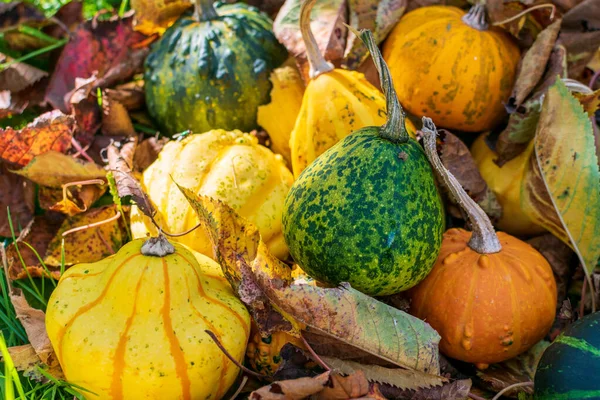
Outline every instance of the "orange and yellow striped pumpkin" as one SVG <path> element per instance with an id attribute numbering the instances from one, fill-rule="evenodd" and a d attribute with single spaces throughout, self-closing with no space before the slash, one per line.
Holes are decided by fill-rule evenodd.
<path id="1" fill-rule="evenodd" d="M 288 250 L 282 235 L 281 220 L 284 200 L 293 182 L 293 177 L 280 156 L 260 145 L 254 136 L 238 131 L 213 130 L 202 134 L 193 134 L 180 141 L 172 141 L 166 144 L 158 158 L 143 174 L 142 185 L 157 209 L 155 219 L 166 232 L 179 233 L 192 229 L 198 224 L 198 217 L 176 185 L 180 185 L 196 192 L 225 202 L 259 229 L 262 239 L 276 257 L 287 258 Z M 205 255 L 212 257 L 213 250 L 205 229 L 201 227 L 185 235 L 174 239 Z M 134 207 L 131 214 L 131 231 L 135 238 L 145 237 L 149 234 L 158 235 L 157 230 L 151 220 Z"/>
<path id="2" fill-rule="evenodd" d="M 127 244 L 116 254 L 95 263 L 75 265 L 65 272 L 48 303 L 46 318 L 47 332 L 68 381 L 86 388 L 99 396 L 85 395 L 90 399 L 218 399 L 226 393 L 240 371 L 217 346 L 204 330 L 212 331 L 230 354 L 240 362 L 243 358 L 250 331 L 250 317 L 243 304 L 235 297 L 218 264 L 178 243 L 171 245 L 172 253 L 160 257 L 143 247 L 144 240 L 137 239 Z"/>
<path id="3" fill-rule="evenodd" d="M 508 99 L 513 86 L 520 57 L 519 47 L 508 33 L 499 28 L 485 26 L 484 19 L 485 10 L 482 4 L 476 6 L 467 14 L 459 8 L 448 6 L 431 6 L 419 8 L 406 14 L 390 33 L 383 47 L 383 55 L 390 69 L 399 100 L 408 111 L 417 115 L 428 115 L 437 124 L 446 128 L 472 132 L 478 132 L 492 129 L 505 115 L 504 104 Z"/>

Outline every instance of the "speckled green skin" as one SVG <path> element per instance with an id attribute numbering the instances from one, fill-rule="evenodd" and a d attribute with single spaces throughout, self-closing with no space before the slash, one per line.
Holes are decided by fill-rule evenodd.
<path id="1" fill-rule="evenodd" d="M 377 127 L 366 127 L 348 136 L 325 152 L 304 170 L 292 187 L 286 199 L 283 217 L 283 230 L 285 239 L 296 262 L 310 275 L 316 279 L 331 284 L 349 282 L 354 288 L 370 295 L 387 295 L 409 289 L 425 278 L 434 265 L 440 248 L 445 225 L 443 204 L 437 189 L 431 167 L 420 145 L 412 139 L 403 144 L 397 144 L 379 137 Z"/>
<path id="2" fill-rule="evenodd" d="M 197 22 L 190 13 L 185 14 L 172 25 L 154 46 L 145 63 L 145 90 L 148 110 L 166 135 L 170 135 L 187 130 L 199 133 L 218 128 L 229 130 L 238 129 L 248 132 L 256 127 L 257 106 L 268 102 L 271 85 L 269 78 L 270 72 L 287 58 L 287 52 L 274 36 L 270 19 L 255 8 L 242 3 L 223 5 L 215 2 L 215 8 L 220 17 L 209 21 Z"/>
<path id="3" fill-rule="evenodd" d="M 541 358 L 536 371 L 534 383 L 535 391 L 533 397 L 537 400 L 592 399 L 600 400 L 600 312 L 596 312 L 577 321 L 565 329 L 545 351 Z"/>

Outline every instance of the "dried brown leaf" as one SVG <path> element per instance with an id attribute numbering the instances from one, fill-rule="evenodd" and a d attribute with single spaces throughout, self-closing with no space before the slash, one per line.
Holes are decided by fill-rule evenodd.
<path id="1" fill-rule="evenodd" d="M 101 112 L 94 89 L 94 85 L 97 80 L 96 76 L 92 75 L 89 79 L 76 78 L 75 83 L 75 89 L 67 95 L 70 99 L 69 102 L 72 114 L 77 124 L 78 129 L 76 134 L 76 138 L 84 147 L 92 142 L 94 136 L 100 127 L 101 123 Z"/>
<path id="2" fill-rule="evenodd" d="M 578 99 L 581 104 L 590 117 L 594 117 L 596 111 L 600 109 L 600 89 L 588 94 L 586 93 L 574 93 L 574 97 Z"/>
<path id="3" fill-rule="evenodd" d="M 116 87 L 113 89 L 105 89 L 104 91 L 105 95 L 120 103 L 129 111 L 142 109 L 145 103 L 144 82 L 142 81 L 133 81 Z"/>
<path id="4" fill-rule="evenodd" d="M 370 385 L 363 372 L 360 370 L 346 376 L 342 376 L 338 374 L 330 374 L 330 383 L 320 392 L 315 395 L 315 399 L 320 400 L 341 400 L 358 398 L 368 394 Z"/>
<path id="5" fill-rule="evenodd" d="M 568 56 L 569 76 L 573 78 L 579 76 L 584 70 L 586 66 L 600 46 L 600 3 L 596 0 L 585 0 L 568 11 L 563 17 L 563 21 L 561 33 L 559 40 L 566 48 L 568 52 Z"/>
<path id="6" fill-rule="evenodd" d="M 453 381 L 444 385 L 427 389 L 423 389 L 416 391 L 399 389 L 389 385 L 379 385 L 379 390 L 387 399 L 394 400 L 466 400 L 470 392 L 472 384 L 471 379 L 462 379 Z"/>
<path id="7" fill-rule="evenodd" d="M 71 141 L 75 127 L 75 120 L 70 116 L 65 115 L 55 109 L 54 111 L 43 114 L 36 119 L 21 130 L 15 130 L 9 127 L 5 129 L 0 129 L 0 159 L 8 163 L 13 166 L 20 167 L 26 166 L 33 158 L 48 151 L 63 152 L 67 151 L 71 146 Z"/>
<path id="8" fill-rule="evenodd" d="M 143 71 L 143 64 L 150 50 L 147 46 L 142 48 L 138 48 L 131 52 L 128 57 L 115 64 L 103 75 L 97 80 L 95 87 L 103 88 L 113 86 L 118 83 L 126 81 L 136 74 Z M 136 44 L 138 47 L 140 44 Z"/>
<path id="9" fill-rule="evenodd" d="M 31 4 L 19 1 L 13 1 L 15 2 L 0 3 L 0 31 L 4 31 L 11 27 L 15 27 L 21 24 L 44 21 L 46 19 L 43 13 Z"/>
<path id="10" fill-rule="evenodd" d="M 72 216 L 87 211 L 91 205 L 95 203 L 107 190 L 107 186 L 104 184 L 89 184 L 85 185 L 74 185 L 70 186 L 64 190 L 59 190 L 62 198 L 48 208 L 49 210 L 59 212 L 68 216 Z"/>
<path id="11" fill-rule="evenodd" d="M 10 65 L 0 70 L 0 88 L 15 93 L 30 87 L 49 74 L 33 66 L 20 62 L 10 64 Z M 13 59 L 1 53 L 0 54 L 0 63 L 8 63 L 14 60 Z"/>
<path id="12" fill-rule="evenodd" d="M 330 381 L 330 373 L 326 372 L 315 377 L 310 377 L 274 382 L 270 384 L 252 392 L 248 398 L 252 400 L 300 400 L 316 394 L 320 392 L 327 387 Z"/>
<path id="13" fill-rule="evenodd" d="M 12 221 L 12 225 L 16 235 L 31 222 L 33 217 L 35 208 L 34 204 L 35 186 L 30 182 L 8 171 L 4 164 L 0 163 L 0 236 L 7 237 L 11 237 L 11 231 L 8 216 L 8 211 L 10 211 Z"/>
<path id="14" fill-rule="evenodd" d="M 168 138 L 159 138 L 154 137 L 143 140 L 137 147 L 134 154 L 133 160 L 133 164 L 134 170 L 139 172 L 143 171 L 151 165 L 157 158 L 164 145 L 168 142 Z"/>
<path id="15" fill-rule="evenodd" d="M 126 108 L 117 100 L 113 98 L 108 94 L 103 96 L 102 105 L 102 134 L 109 136 L 127 136 L 131 137 L 136 135 L 136 133 Z"/>

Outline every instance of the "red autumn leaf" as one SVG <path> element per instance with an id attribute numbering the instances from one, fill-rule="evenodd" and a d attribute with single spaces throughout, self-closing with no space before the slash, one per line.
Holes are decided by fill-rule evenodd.
<path id="1" fill-rule="evenodd" d="M 106 21 L 91 20 L 84 23 L 73 33 L 73 37 L 65 47 L 57 63 L 48 88 L 45 99 L 55 107 L 66 112 L 68 108 L 68 100 L 64 97 L 75 88 L 75 78 L 90 78 L 95 71 L 99 79 L 103 77 L 108 71 L 129 59 L 132 51 L 138 47 L 143 47 L 146 37 L 140 33 L 133 31 L 131 14 L 122 18 L 114 17 Z"/>
<path id="2" fill-rule="evenodd" d="M 54 111 L 43 114 L 36 119 L 21 130 L 15 130 L 10 127 L 4 129 L 0 129 L 0 160 L 4 161 L 15 166 L 22 167 L 26 166 L 34 157 L 52 150 L 63 153 L 71 147 L 71 143 L 75 126 L 75 120 L 70 116 L 65 115 L 55 109 Z"/>
<path id="3" fill-rule="evenodd" d="M 17 235 L 25 227 L 26 227 L 33 217 L 34 209 L 34 184 L 17 175 L 9 172 L 4 165 L 0 163 L 0 194 L 0 236 L 9 237 L 12 235 L 8 218 L 8 211 L 10 211 L 13 229 Z"/>

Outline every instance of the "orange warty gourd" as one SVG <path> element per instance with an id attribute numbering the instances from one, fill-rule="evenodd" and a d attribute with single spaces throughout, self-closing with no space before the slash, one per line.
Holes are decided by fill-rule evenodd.
<path id="1" fill-rule="evenodd" d="M 175 183 L 190 189 L 201 195 L 206 195 L 225 202 L 259 228 L 262 239 L 276 257 L 287 258 L 288 250 L 282 235 L 281 222 L 284 200 L 293 182 L 293 177 L 280 156 L 260 145 L 254 136 L 238 131 L 213 130 L 202 134 L 192 134 L 180 141 L 172 141 L 166 144 L 158 158 L 143 174 L 142 185 L 157 209 L 156 220 L 165 231 L 172 233 L 186 232 L 198 224 L 198 218 Z M 202 227 L 174 240 L 183 243 L 203 254 L 213 257 L 213 250 L 205 229 Z M 135 238 L 157 235 L 157 230 L 151 220 L 134 207 L 131 214 L 131 230 Z"/>
<path id="2" fill-rule="evenodd" d="M 530 157 L 533 151 L 533 140 L 523 153 L 499 167 L 494 161 L 498 156 L 485 142 L 486 134 L 482 134 L 476 140 L 470 149 L 477 166 L 483 178 L 489 187 L 493 191 L 502 207 L 502 216 L 495 226 L 512 235 L 533 235 L 545 232 L 544 228 L 536 224 L 523 210 L 521 203 L 521 188 L 525 171 L 528 166 Z"/>
<path id="3" fill-rule="evenodd" d="M 325 60 L 319 51 L 316 41 L 310 27 L 310 13 L 316 0 L 307 0 L 302 5 L 300 20 L 300 28 L 306 48 L 310 69 L 310 80 L 305 89 L 301 107 L 290 138 L 291 160 L 294 177 L 298 177 L 305 168 L 321 154 L 354 131 L 367 126 L 380 126 L 386 122 L 385 101 L 384 95 L 366 79 L 363 73 L 336 68 Z M 414 137 L 416 130 L 414 126 L 409 120 L 405 119 L 406 127 L 410 135 Z"/>
<path id="4" fill-rule="evenodd" d="M 467 213 L 473 227 L 473 233 L 460 229 L 450 229 L 445 233 L 438 259 L 430 275 L 411 291 L 411 313 L 427 322 L 441 335 L 440 350 L 446 355 L 456 359 L 477 364 L 481 368 L 513 357 L 525 351 L 544 337 L 551 327 L 554 320 L 557 295 L 556 283 L 551 268 L 543 256 L 528 244 L 510 235 L 500 232 L 496 235 L 488 217 L 466 193 L 455 178 L 443 166 L 437 154 L 435 144 L 435 127 L 430 120 L 424 122 L 426 153 L 453 196 Z"/>
<path id="5" fill-rule="evenodd" d="M 282 360 L 280 354 L 281 350 L 286 343 L 291 343 L 300 348 L 305 348 L 302 340 L 291 335 L 285 332 L 275 332 L 265 338 L 261 336 L 260 332 L 256 331 L 251 334 L 250 341 L 247 347 L 246 355 L 250 365 L 254 371 L 271 376 L 276 372 Z"/>
<path id="6" fill-rule="evenodd" d="M 228 352 L 240 362 L 243 358 L 250 331 L 250 317 L 244 305 L 240 302 L 223 276 L 220 266 L 212 260 L 178 243 L 172 244 L 162 237 L 147 240 L 136 239 L 125 245 L 114 255 L 95 263 L 74 265 L 63 274 L 48 303 L 46 322 L 48 335 L 68 381 L 81 386 L 97 394 L 85 394 L 88 399 L 126 400 L 135 399 L 187 400 L 198 399 L 219 399 L 225 394 L 237 377 L 239 370 L 217 346 L 205 330 L 213 332 Z"/>
<path id="7" fill-rule="evenodd" d="M 413 114 L 430 116 L 436 124 L 446 128 L 472 132 L 478 132 L 491 129 L 500 122 L 505 115 L 504 104 L 508 99 L 513 86 L 520 57 L 519 47 L 508 33 L 499 28 L 489 27 L 485 20 L 485 7 L 478 3 L 467 14 L 459 8 L 448 6 L 429 6 L 416 9 L 404 15 L 389 35 L 383 46 L 383 54 L 391 72 L 399 100 L 406 109 Z"/>

